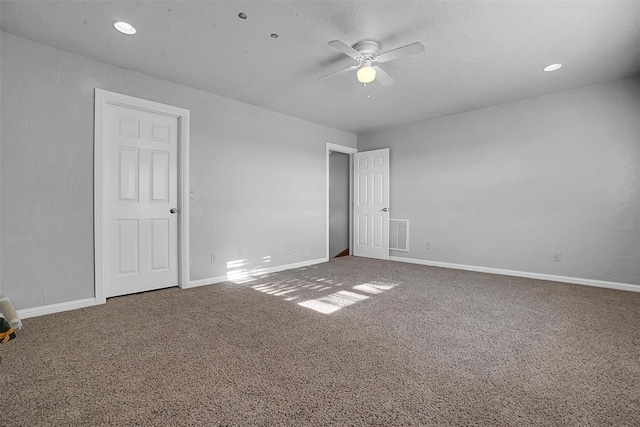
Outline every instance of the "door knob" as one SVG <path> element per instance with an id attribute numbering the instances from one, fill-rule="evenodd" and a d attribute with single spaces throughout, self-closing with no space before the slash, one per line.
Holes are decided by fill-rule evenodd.
<path id="1" fill-rule="evenodd" d="M 177 213 L 177 209 L 175 208 L 171 208 L 170 211 L 171 214 L 173 214 Z"/>
<path id="2" fill-rule="evenodd" d="M 389 210 L 389 209 L 385 207 L 385 208 L 382 209 L 383 212 L 388 212 Z"/>

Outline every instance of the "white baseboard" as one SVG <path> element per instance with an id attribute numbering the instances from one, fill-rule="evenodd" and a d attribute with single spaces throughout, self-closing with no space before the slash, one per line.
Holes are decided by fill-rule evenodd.
<path id="1" fill-rule="evenodd" d="M 640 292 L 640 285 L 580 278 L 539 273 L 527 272 L 486 267 L 459 264 L 408 258 L 394 256 L 390 256 L 389 260 L 445 268 L 471 271 L 494 274 L 536 279 L 541 280 L 583 285 L 636 292 Z"/>
<path id="2" fill-rule="evenodd" d="M 186 289 L 203 286 L 220 283 L 224 282 L 228 279 L 226 275 L 224 276 L 220 276 L 197 280 L 190 281 L 186 286 L 182 286 L 182 289 Z"/>
<path id="3" fill-rule="evenodd" d="M 311 260 L 296 263 L 266 268 L 259 268 L 244 270 L 240 276 L 236 273 L 235 275 L 227 275 L 192 281 L 187 286 L 183 286 L 184 289 L 219 283 L 229 280 L 236 280 L 243 277 L 271 273 L 303 267 L 326 262 L 328 259 L 323 258 L 319 259 Z M 96 298 L 85 299 L 48 305 L 37 307 L 17 310 L 18 318 L 24 319 L 88 307 L 98 305 Z"/>
<path id="4" fill-rule="evenodd" d="M 442 262 L 393 256 L 389 256 L 390 261 L 394 261 L 438 267 L 494 274 L 574 284 L 636 292 L 640 292 L 640 285 L 580 278 L 539 273 L 527 272 L 486 267 Z M 258 268 L 245 271 L 241 276 L 235 275 L 226 275 L 191 281 L 187 286 L 182 286 L 185 289 L 214 284 L 250 276 L 272 273 L 328 262 L 327 258 L 322 258 L 266 268 Z M 24 319 L 93 306 L 98 304 L 95 297 L 79 300 L 54 304 L 38 307 L 16 310 L 19 318 Z"/>
<path id="5" fill-rule="evenodd" d="M 191 281 L 187 286 L 183 286 L 183 289 L 185 289 L 214 284 L 221 283 L 226 281 L 237 280 L 252 276 L 278 272 L 288 270 L 305 267 L 308 266 L 328 262 L 327 258 L 321 258 L 319 259 L 311 260 L 295 263 L 277 266 L 265 268 L 260 268 L 248 269 L 239 273 L 230 274 L 222 276 L 213 277 Z"/>
<path id="6" fill-rule="evenodd" d="M 89 298 L 87 299 L 79 300 L 54 304 L 26 309 L 17 310 L 18 317 L 21 319 L 25 319 L 35 317 L 61 312 L 83 308 L 96 305 L 97 303 L 95 298 Z"/>

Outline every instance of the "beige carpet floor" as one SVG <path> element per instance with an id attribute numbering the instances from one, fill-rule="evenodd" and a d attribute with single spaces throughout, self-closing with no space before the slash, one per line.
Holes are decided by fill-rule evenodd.
<path id="1" fill-rule="evenodd" d="M 344 257 L 321 265 L 278 273 L 252 280 L 181 290 L 176 288 L 111 299 L 105 305 L 26 320 L 18 338 L 0 347 L 0 426 L 137 425 L 323 426 L 332 425 L 581 426 L 640 426 L 640 294 L 635 293 L 390 262 Z"/>

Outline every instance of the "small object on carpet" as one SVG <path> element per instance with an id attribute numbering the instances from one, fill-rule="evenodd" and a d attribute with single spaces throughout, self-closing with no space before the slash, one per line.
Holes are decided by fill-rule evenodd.
<path id="1" fill-rule="evenodd" d="M 22 323 L 8 297 L 2 297 L 0 300 L 0 312 L 3 316 L 9 323 L 14 330 L 18 330 L 22 329 Z"/>
<path id="2" fill-rule="evenodd" d="M 14 330 L 11 326 L 7 320 L 2 317 L 0 317 L 0 343 L 5 343 L 12 339 L 16 338 L 16 336 Z"/>

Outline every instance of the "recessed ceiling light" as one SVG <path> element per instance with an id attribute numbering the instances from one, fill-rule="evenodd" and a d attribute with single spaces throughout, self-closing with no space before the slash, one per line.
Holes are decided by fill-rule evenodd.
<path id="1" fill-rule="evenodd" d="M 270 35 L 272 39 L 273 37 L 274 39 L 279 37 L 278 34 L 274 33 L 273 33 Z"/>
<path id="2" fill-rule="evenodd" d="M 246 14 L 242 12 L 238 14 L 238 17 L 241 19 L 246 20 L 247 18 L 247 14 Z"/>
<path id="3" fill-rule="evenodd" d="M 137 30 L 130 24 L 126 22 L 122 21 L 118 21 L 113 24 L 115 28 L 115 29 L 124 34 L 131 35 L 136 34 Z"/>
<path id="4" fill-rule="evenodd" d="M 543 71 L 548 72 L 556 71 L 562 67 L 562 64 L 553 64 L 546 66 L 543 70 Z"/>

